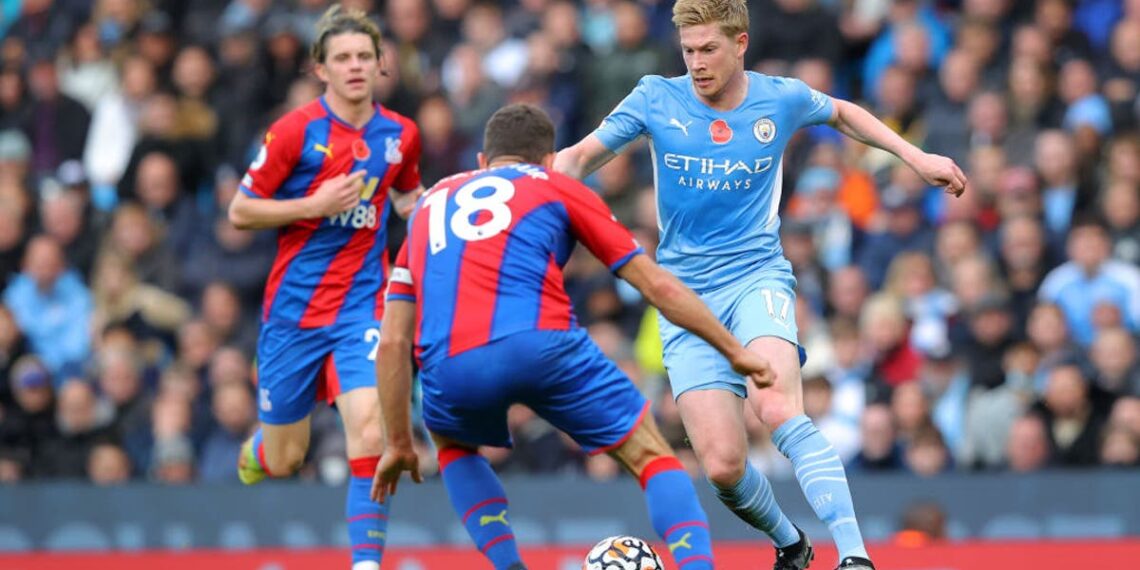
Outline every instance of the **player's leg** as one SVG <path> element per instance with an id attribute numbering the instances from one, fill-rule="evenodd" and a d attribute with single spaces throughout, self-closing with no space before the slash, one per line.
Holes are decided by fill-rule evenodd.
<path id="1" fill-rule="evenodd" d="M 801 534 L 780 509 L 767 478 L 747 461 L 748 446 L 743 415 L 743 402 L 746 392 L 743 380 L 732 371 L 727 361 L 703 340 L 661 319 L 665 353 L 665 361 L 686 432 L 707 478 L 721 501 L 742 520 L 770 537 L 777 548 L 790 547 L 801 541 Z M 718 299 L 706 299 L 715 309 Z"/>
<path id="2" fill-rule="evenodd" d="M 309 415 L 315 402 L 317 377 L 329 348 L 318 333 L 285 326 L 278 326 L 264 323 L 259 336 L 257 360 L 258 402 L 260 426 L 250 439 L 243 444 L 238 460 L 238 476 L 244 484 L 254 484 L 268 477 L 289 477 L 298 470 L 303 463 L 310 442 L 310 426 Z"/>
<path id="3" fill-rule="evenodd" d="M 543 353 L 548 373 L 542 376 L 539 386 L 525 401 L 535 412 L 572 437 L 590 453 L 609 452 L 638 478 L 645 493 L 650 519 L 655 529 L 668 546 L 679 568 L 689 570 L 712 568 L 713 562 L 707 517 L 698 500 L 692 482 L 656 427 L 648 403 L 624 374 L 600 352 L 583 330 L 541 332 L 547 339 Z"/>
<path id="4" fill-rule="evenodd" d="M 535 350 L 528 343 L 529 335 L 521 333 L 466 352 L 421 370 L 424 421 L 437 447 L 441 474 L 450 502 L 476 546 L 491 562 L 496 570 L 517 570 L 523 567 L 508 513 L 509 506 L 503 486 L 486 459 L 476 452 L 479 445 L 507 447 L 511 444 L 505 415 L 512 400 L 512 391 L 517 379 L 535 374 Z"/>
<path id="5" fill-rule="evenodd" d="M 762 337 L 749 342 L 748 348 L 766 356 L 776 372 L 776 383 L 768 389 L 750 389 L 749 401 L 758 416 L 772 431 L 773 441 L 782 454 L 791 459 L 796 477 L 807 500 L 821 521 L 826 524 L 839 551 L 841 560 L 853 557 L 866 560 L 867 555 L 855 515 L 854 508 L 843 465 L 836 451 L 803 412 L 798 348 L 782 338 Z"/>
<path id="6" fill-rule="evenodd" d="M 378 322 L 368 322 L 328 331 L 336 345 L 325 366 L 323 378 L 326 394 L 335 398 L 335 403 L 345 428 L 347 456 L 350 468 L 350 478 L 346 497 L 345 512 L 352 552 L 353 570 L 375 570 L 379 568 L 386 542 L 391 499 L 381 504 L 370 499 L 372 481 L 383 450 L 382 426 L 378 393 L 375 386 L 376 371 L 371 352 L 375 337 L 367 332 L 380 326 Z"/>
<path id="7" fill-rule="evenodd" d="M 740 337 L 750 339 L 747 348 L 769 359 L 777 379 L 772 387 L 761 389 L 749 386 L 748 399 L 756 414 L 771 431 L 774 444 L 792 462 L 796 477 L 807 500 L 821 521 L 827 525 L 842 558 L 855 557 L 866 559 L 867 555 L 855 516 L 853 504 L 842 463 L 835 450 L 804 413 L 800 372 L 801 354 L 796 339 L 794 304 L 794 292 L 790 283 L 769 279 L 747 291 L 733 311 L 733 331 Z"/>
<path id="8" fill-rule="evenodd" d="M 651 414 L 645 414 L 642 420 L 624 442 L 609 453 L 638 479 L 645 495 L 651 521 L 658 534 L 665 542 L 678 567 L 686 570 L 713 567 L 710 533 L 706 514 L 700 504 L 689 476 L 659 431 Z"/>
<path id="9" fill-rule="evenodd" d="M 523 568 L 516 541 L 508 516 L 509 503 L 500 480 L 484 457 L 478 454 L 476 447 L 432 432 L 433 440 L 438 450 L 438 457 L 441 474 L 450 502 L 477 548 L 489 559 L 497 570 L 505 569 L 512 570 Z"/>

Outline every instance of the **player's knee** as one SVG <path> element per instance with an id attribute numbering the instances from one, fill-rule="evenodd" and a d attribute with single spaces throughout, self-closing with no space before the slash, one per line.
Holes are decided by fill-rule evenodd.
<path id="1" fill-rule="evenodd" d="M 364 454 L 372 456 L 379 455 L 383 452 L 383 437 L 382 428 L 378 422 L 365 422 L 357 431 L 355 435 L 358 440 L 359 447 Z"/>
<path id="2" fill-rule="evenodd" d="M 741 453 L 726 446 L 715 446 L 701 455 L 701 463 L 708 479 L 715 485 L 721 487 L 730 487 L 738 483 L 744 475 L 745 469 L 745 458 Z"/>
<path id="3" fill-rule="evenodd" d="M 303 464 L 304 460 L 305 450 L 291 447 L 278 454 L 273 454 L 267 453 L 265 459 L 268 470 L 274 477 L 288 477 L 299 471 Z"/>
<path id="4" fill-rule="evenodd" d="M 775 430 L 792 418 L 799 414 L 787 401 L 787 399 L 782 397 L 776 397 L 767 402 L 762 409 L 758 411 L 758 415 L 761 420 L 769 430 Z"/>

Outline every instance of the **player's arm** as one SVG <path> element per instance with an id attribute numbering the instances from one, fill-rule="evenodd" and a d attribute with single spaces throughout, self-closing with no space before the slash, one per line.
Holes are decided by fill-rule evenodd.
<path id="1" fill-rule="evenodd" d="M 580 180 L 589 175 L 608 162 L 630 143 L 647 134 L 649 92 L 654 79 L 646 76 L 638 84 L 606 118 L 596 130 L 574 145 L 558 152 L 553 166 L 554 170 Z"/>
<path id="2" fill-rule="evenodd" d="M 399 172 L 395 178 L 389 192 L 389 198 L 392 204 L 393 211 L 403 219 L 407 219 L 414 208 L 418 199 L 424 192 L 419 164 L 422 156 L 422 143 L 418 126 L 410 120 L 405 120 L 406 137 L 402 137 L 403 145 L 401 149 L 402 159 Z"/>
<path id="3" fill-rule="evenodd" d="M 634 256 L 617 271 L 617 275 L 638 289 L 649 303 L 659 309 L 664 317 L 674 324 L 692 332 L 707 342 L 726 357 L 738 373 L 750 376 L 756 386 L 765 387 L 772 384 L 774 377 L 766 360 L 747 350 L 732 333 L 725 328 L 696 294 L 673 275 L 658 265 L 642 252 Z"/>
<path id="4" fill-rule="evenodd" d="M 388 494 L 394 495 L 402 471 L 409 471 L 414 482 L 418 483 L 423 480 L 418 468 L 418 457 L 414 451 L 411 421 L 411 403 L 412 381 L 411 352 L 415 318 L 415 303 L 406 300 L 389 298 L 386 302 L 376 363 L 377 382 L 385 441 L 385 448 L 374 479 L 371 495 L 373 500 L 384 501 Z"/>
<path id="5" fill-rule="evenodd" d="M 595 134 L 590 134 L 574 145 L 558 152 L 554 164 L 554 170 L 578 179 L 583 179 L 614 158 L 616 154 L 607 148 Z"/>
<path id="6" fill-rule="evenodd" d="M 421 184 L 412 190 L 407 192 L 396 191 L 394 188 L 389 190 L 389 198 L 392 204 L 394 212 L 403 219 L 407 219 L 413 210 L 417 201 L 424 191 L 424 187 Z"/>
<path id="7" fill-rule="evenodd" d="M 281 200 L 257 197 L 242 191 L 236 193 L 229 207 L 228 213 L 231 223 L 239 229 L 256 230 L 284 226 L 300 220 L 332 216 L 358 206 L 366 171 L 360 170 L 348 175 L 342 174 L 324 181 L 315 192 L 305 197 Z"/>
<path id="8" fill-rule="evenodd" d="M 923 177 L 927 183 L 945 188 L 947 192 L 959 197 L 965 189 L 967 180 L 961 169 L 950 158 L 925 152 L 908 142 L 863 108 L 851 102 L 836 98 L 831 98 L 833 109 L 829 123 L 846 135 L 860 142 L 888 151 L 901 159 Z"/>

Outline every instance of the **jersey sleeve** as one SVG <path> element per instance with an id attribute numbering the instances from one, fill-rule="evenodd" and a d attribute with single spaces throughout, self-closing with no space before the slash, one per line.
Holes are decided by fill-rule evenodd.
<path id="1" fill-rule="evenodd" d="M 408 240 L 405 240 L 399 251 L 389 279 L 388 290 L 386 296 L 387 300 L 395 300 L 412 302 L 416 301 L 413 276 L 409 268 L 408 253 Z"/>
<path id="2" fill-rule="evenodd" d="M 266 134 L 257 156 L 250 165 L 240 184 L 240 190 L 248 196 L 256 198 L 272 198 L 278 189 L 292 173 L 299 159 L 304 135 L 304 128 L 298 117 L 293 115 L 287 115 L 273 125 Z"/>
<path id="3" fill-rule="evenodd" d="M 611 272 L 616 272 L 638 253 L 644 253 L 644 250 L 625 226 L 616 220 L 609 208 L 594 192 L 578 181 L 562 177 L 560 181 L 561 198 L 566 208 L 573 234 L 588 250 L 608 267 Z"/>
<path id="4" fill-rule="evenodd" d="M 800 79 L 789 79 L 790 92 L 788 96 L 791 100 L 791 107 L 796 111 L 795 115 L 800 121 L 799 127 L 803 127 L 822 124 L 830 120 L 833 113 L 833 102 L 831 97 L 810 87 Z"/>
<path id="5" fill-rule="evenodd" d="M 650 87 L 648 77 L 643 77 L 636 86 L 602 122 L 593 134 L 601 141 L 606 148 L 615 153 L 619 152 L 626 146 L 647 133 L 649 99 L 648 95 Z"/>
<path id="6" fill-rule="evenodd" d="M 391 187 L 398 192 L 410 192 L 421 186 L 420 162 L 422 151 L 422 146 L 420 133 L 416 124 L 408 119 L 405 124 L 406 134 L 400 171 L 395 178 Z"/>

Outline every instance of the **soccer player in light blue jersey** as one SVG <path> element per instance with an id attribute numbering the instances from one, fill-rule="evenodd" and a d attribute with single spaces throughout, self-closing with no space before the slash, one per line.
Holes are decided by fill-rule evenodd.
<path id="1" fill-rule="evenodd" d="M 688 74 L 673 79 L 647 75 L 590 136 L 559 153 L 554 168 L 580 178 L 596 170 L 638 137 L 649 137 L 655 175 L 660 241 L 657 260 L 698 293 L 746 347 L 767 357 L 776 373 L 776 384 L 766 388 L 748 385 L 710 346 L 662 318 L 661 327 L 665 362 L 688 436 L 703 468 L 721 501 L 742 519 L 771 537 L 777 549 L 776 570 L 807 568 L 813 556 L 810 540 L 782 513 L 764 476 L 748 463 L 742 401 L 746 400 L 771 432 L 776 447 L 791 460 L 807 501 L 827 526 L 840 552 L 839 569 L 873 569 L 859 530 L 841 459 L 804 413 L 799 368 L 805 356 L 798 343 L 794 311 L 795 280 L 778 238 L 782 155 L 791 136 L 800 127 L 828 123 L 855 140 L 887 150 L 902 159 L 927 182 L 957 196 L 965 190 L 966 177 L 950 158 L 926 153 L 907 142 L 862 108 L 815 91 L 801 81 L 744 71 L 743 58 L 749 42 L 746 0 L 677 0 L 673 13 Z"/>

